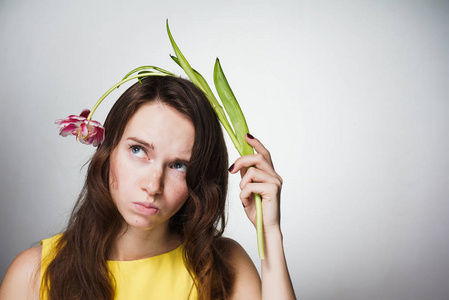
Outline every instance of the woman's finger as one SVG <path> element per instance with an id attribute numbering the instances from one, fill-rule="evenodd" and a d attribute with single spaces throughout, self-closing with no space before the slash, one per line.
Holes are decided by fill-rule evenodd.
<path id="1" fill-rule="evenodd" d="M 245 137 L 245 139 L 249 145 L 251 145 L 257 153 L 261 154 L 270 164 L 272 164 L 271 155 L 270 153 L 258 139 L 251 135 L 252 134 L 247 133 Z"/>
<path id="2" fill-rule="evenodd" d="M 245 212 L 250 220 L 255 226 L 256 218 L 256 211 L 254 197 L 253 195 L 256 193 L 262 197 L 263 215 L 263 220 L 264 226 L 273 226 L 279 225 L 280 219 L 280 188 L 278 185 L 270 183 L 249 183 L 241 190 L 240 197 L 242 203 L 245 208 Z"/>
<path id="3" fill-rule="evenodd" d="M 239 157 L 229 169 L 229 171 L 233 174 L 239 171 L 240 170 L 245 169 L 251 167 L 255 167 L 260 170 L 264 171 L 272 175 L 273 176 L 277 176 L 277 174 L 273 168 L 272 164 L 266 160 L 264 156 L 263 155 L 258 153 L 258 154 L 247 155 L 245 156 Z"/>
<path id="4" fill-rule="evenodd" d="M 278 199 L 278 195 L 280 191 L 280 190 L 279 186 L 273 183 L 256 183 L 252 182 L 254 183 L 248 183 L 241 191 L 240 196 L 242 200 L 244 199 L 248 199 L 250 198 L 252 194 L 259 194 L 262 196 L 262 200 L 265 201 L 271 201 L 274 199 Z"/>
<path id="5" fill-rule="evenodd" d="M 247 184 L 252 182 L 263 183 L 270 183 L 275 184 L 280 187 L 281 187 L 282 183 L 282 180 L 279 175 L 274 176 L 256 168 L 250 167 L 252 168 L 247 169 L 247 170 L 242 179 L 240 183 L 240 188 L 243 189 L 246 185 Z"/>

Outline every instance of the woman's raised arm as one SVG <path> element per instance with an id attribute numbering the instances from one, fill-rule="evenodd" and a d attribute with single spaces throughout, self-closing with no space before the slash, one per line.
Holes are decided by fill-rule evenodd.
<path id="1" fill-rule="evenodd" d="M 283 181 L 281 177 L 275 172 L 269 151 L 264 147 L 260 141 L 248 134 L 245 139 L 256 150 L 257 154 L 244 156 L 237 159 L 229 170 L 232 174 L 240 172 L 242 179 L 240 185 L 241 190 L 240 197 L 246 213 L 251 222 L 256 225 L 256 210 L 253 195 L 255 193 L 260 194 L 262 198 L 263 216 L 263 223 L 265 243 L 265 258 L 262 262 L 262 272 L 261 299 L 296 299 L 287 266 L 284 253 L 282 232 L 280 226 L 280 195 Z M 248 262 L 245 258 L 246 253 L 242 254 L 243 248 L 240 252 L 237 247 L 234 256 L 241 258 L 236 258 L 236 266 L 237 272 L 235 286 L 237 287 L 235 297 L 232 299 L 240 299 L 244 290 L 237 288 L 243 285 L 247 279 L 243 276 L 239 276 L 239 268 L 248 269 L 252 269 L 247 266 Z M 257 284 L 256 281 L 252 280 L 246 284 L 249 289 L 249 285 Z"/>

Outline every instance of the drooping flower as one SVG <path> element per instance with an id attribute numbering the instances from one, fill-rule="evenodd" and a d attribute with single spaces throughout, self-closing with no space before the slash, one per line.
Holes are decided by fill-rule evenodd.
<path id="1" fill-rule="evenodd" d="M 55 121 L 55 122 L 60 130 L 59 134 L 64 137 L 65 137 L 71 134 L 75 136 L 77 140 L 84 144 L 91 145 L 95 147 L 99 145 L 104 139 L 104 127 L 98 122 L 93 120 L 89 120 L 88 117 L 90 113 L 90 110 L 86 109 L 81 112 L 81 115 L 71 115 L 64 119 L 59 119 Z"/>

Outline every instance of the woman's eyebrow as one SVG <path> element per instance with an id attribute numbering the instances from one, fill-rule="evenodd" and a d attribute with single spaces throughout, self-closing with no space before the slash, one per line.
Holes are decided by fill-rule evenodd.
<path id="1" fill-rule="evenodd" d="M 148 143 L 142 140 L 135 137 L 128 137 L 127 140 L 131 140 L 140 144 L 152 150 L 154 150 L 154 144 L 150 143 Z"/>
<path id="2" fill-rule="evenodd" d="M 190 161 L 179 157 L 175 157 L 174 160 L 175 161 L 183 163 L 187 165 L 189 165 Z"/>

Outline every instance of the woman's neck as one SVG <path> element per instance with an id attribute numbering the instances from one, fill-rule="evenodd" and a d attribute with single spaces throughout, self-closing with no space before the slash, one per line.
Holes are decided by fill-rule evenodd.
<path id="1" fill-rule="evenodd" d="M 168 252 L 178 247 L 181 243 L 180 238 L 176 235 L 170 233 L 168 229 L 162 230 L 142 230 L 126 226 L 118 236 L 113 246 L 111 254 L 108 258 L 109 260 L 120 261 L 129 261 L 147 258 Z"/>

